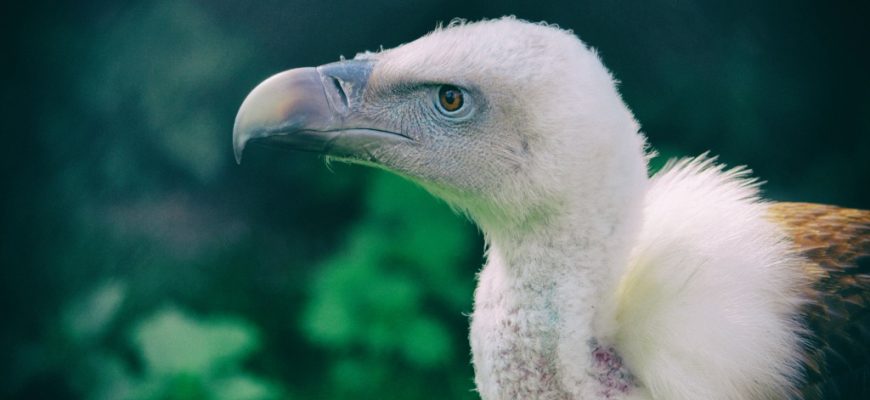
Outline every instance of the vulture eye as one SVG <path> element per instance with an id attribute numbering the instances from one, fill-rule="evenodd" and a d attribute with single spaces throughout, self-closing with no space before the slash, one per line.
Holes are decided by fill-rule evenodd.
<path id="1" fill-rule="evenodd" d="M 461 89 L 455 86 L 449 85 L 442 85 L 438 91 L 438 103 L 440 111 L 446 115 L 450 116 L 454 116 L 457 112 L 461 110 L 464 104 L 464 95 Z"/>

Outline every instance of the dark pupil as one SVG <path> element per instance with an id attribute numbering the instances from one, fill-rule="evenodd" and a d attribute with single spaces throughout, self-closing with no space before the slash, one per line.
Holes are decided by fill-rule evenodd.
<path id="1" fill-rule="evenodd" d="M 455 98 L 455 93 L 453 90 L 449 90 L 445 92 L 445 99 L 448 104 L 453 105 L 456 99 Z"/>
<path id="2" fill-rule="evenodd" d="M 457 89 L 448 87 L 446 88 L 442 88 L 441 93 L 441 97 L 442 105 L 449 111 L 454 111 L 462 106 L 462 94 Z"/>

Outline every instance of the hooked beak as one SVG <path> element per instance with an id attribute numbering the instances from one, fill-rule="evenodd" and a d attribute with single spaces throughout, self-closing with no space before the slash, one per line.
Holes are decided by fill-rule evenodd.
<path id="1" fill-rule="evenodd" d="M 343 158 L 374 161 L 372 152 L 381 146 L 413 141 L 384 119 L 367 118 L 362 111 L 363 96 L 373 65 L 372 61 L 349 60 L 320 66 L 294 69 L 279 73 L 262 82 L 246 97 L 237 114 L 233 132 L 233 144 L 236 161 L 240 163 L 247 142 L 255 142 L 297 150 L 315 152 Z"/>

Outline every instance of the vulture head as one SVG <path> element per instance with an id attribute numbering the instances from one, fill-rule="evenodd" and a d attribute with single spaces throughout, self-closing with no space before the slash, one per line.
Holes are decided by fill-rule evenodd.
<path id="1" fill-rule="evenodd" d="M 238 160 L 249 141 L 326 154 L 330 159 L 384 168 L 415 181 L 475 220 L 490 239 L 506 232 L 529 231 L 585 207 L 582 219 L 601 214 L 609 227 L 626 215 L 607 215 L 636 208 L 646 180 L 644 140 L 633 117 L 620 98 L 613 78 L 594 52 L 569 32 L 549 25 L 528 23 L 511 17 L 474 23 L 454 22 L 412 42 L 387 51 L 360 53 L 353 59 L 315 67 L 292 69 L 265 80 L 250 93 L 239 110 L 234 127 L 234 151 Z"/>

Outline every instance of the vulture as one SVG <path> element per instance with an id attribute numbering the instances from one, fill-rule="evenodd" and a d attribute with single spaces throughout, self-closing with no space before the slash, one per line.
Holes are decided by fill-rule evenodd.
<path id="1" fill-rule="evenodd" d="M 360 53 L 352 59 L 279 73 L 254 87 L 239 109 L 232 134 L 236 160 L 250 142 L 320 153 L 329 159 L 386 169 L 417 183 L 474 221 L 483 233 L 487 245 L 485 265 L 479 273 L 469 334 L 476 389 L 483 399 L 631 399 L 704 400 L 870 398 L 870 369 L 868 365 L 870 281 L 870 212 L 816 204 L 766 202 L 759 196 L 759 184 L 746 168 L 726 168 L 709 155 L 674 160 L 650 177 L 647 161 L 653 153 L 611 75 L 596 53 L 567 29 L 508 17 L 474 22 L 455 21 L 412 42 L 387 50 Z"/>

